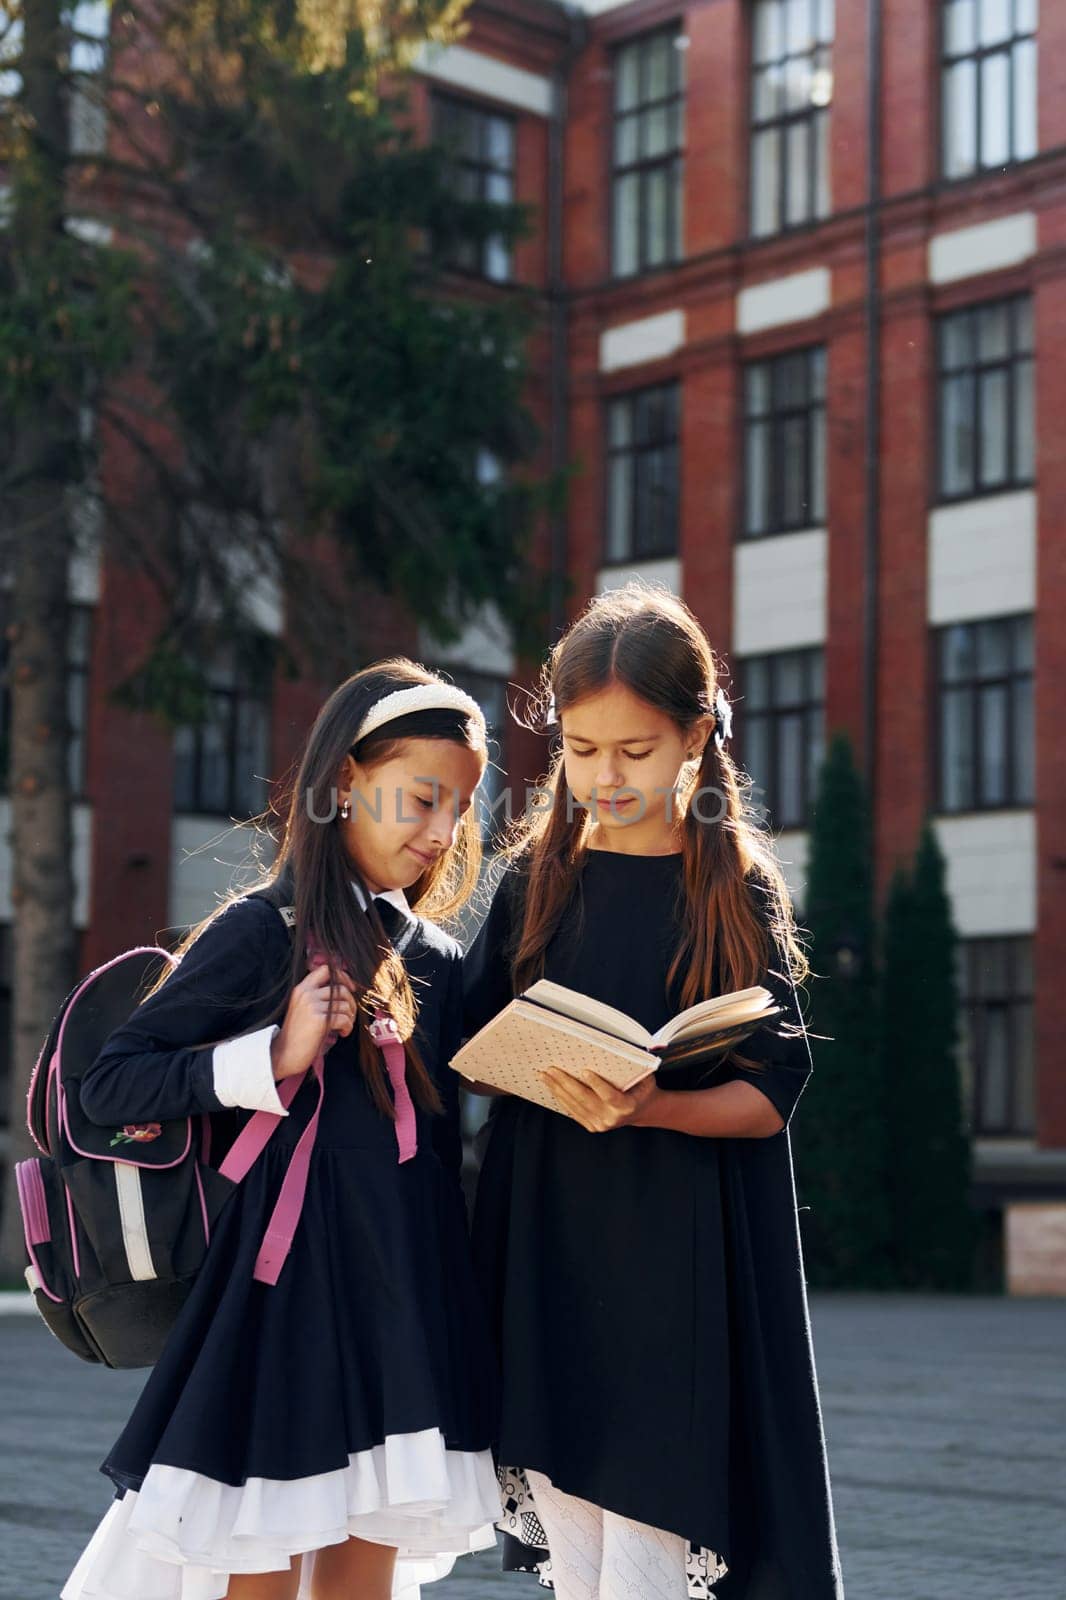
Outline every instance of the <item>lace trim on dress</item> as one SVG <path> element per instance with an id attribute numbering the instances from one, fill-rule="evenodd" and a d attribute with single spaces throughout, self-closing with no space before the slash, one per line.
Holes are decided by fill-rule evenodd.
<path id="1" fill-rule="evenodd" d="M 546 1535 L 537 1511 L 534 1497 L 524 1470 L 500 1466 L 498 1473 L 503 1511 L 496 1526 L 529 1550 L 528 1559 L 520 1558 L 509 1563 L 513 1570 L 535 1573 L 542 1587 L 553 1589 L 550 1552 Z M 729 1567 L 714 1550 L 689 1544 L 686 1566 L 688 1600 L 715 1600 L 712 1585 L 726 1576 Z"/>

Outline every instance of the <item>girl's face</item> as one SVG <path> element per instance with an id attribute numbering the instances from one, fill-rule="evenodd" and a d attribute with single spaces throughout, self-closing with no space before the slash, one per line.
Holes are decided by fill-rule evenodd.
<path id="1" fill-rule="evenodd" d="M 705 716 L 686 735 L 671 718 L 621 685 L 616 684 L 582 699 L 560 714 L 566 782 L 578 803 L 589 808 L 594 824 L 593 840 L 603 847 L 637 852 L 661 847 L 674 839 L 678 805 L 674 797 L 687 757 L 701 754 L 714 719 Z"/>
<path id="2" fill-rule="evenodd" d="M 351 808 L 348 818 L 337 818 L 348 856 L 359 869 L 371 893 L 411 886 L 454 841 L 461 816 L 468 810 L 484 769 L 484 756 L 454 741 L 437 739 L 407 739 L 394 756 L 375 766 L 362 766 L 349 755 L 342 770 L 338 791 L 338 805 L 349 799 Z"/>

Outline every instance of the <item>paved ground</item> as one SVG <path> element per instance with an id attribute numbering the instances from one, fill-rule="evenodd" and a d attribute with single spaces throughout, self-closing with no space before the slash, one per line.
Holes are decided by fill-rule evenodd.
<path id="1" fill-rule="evenodd" d="M 1066 1303 L 985 1300 L 843 1297 L 816 1299 L 813 1316 L 848 1600 L 1066 1600 Z M 1 1316 L 0 1326 L 0 1600 L 52 1600 L 108 1499 L 107 1484 L 95 1471 L 140 1386 L 141 1375 L 112 1373 L 84 1365 L 53 1342 L 34 1318 Z M 492 1557 L 461 1562 L 457 1575 L 424 1592 L 429 1600 L 527 1600 L 543 1593 L 530 1578 L 500 1576 Z"/>

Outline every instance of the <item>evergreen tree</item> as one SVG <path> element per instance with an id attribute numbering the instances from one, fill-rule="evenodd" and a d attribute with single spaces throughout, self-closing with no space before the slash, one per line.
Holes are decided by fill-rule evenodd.
<path id="1" fill-rule="evenodd" d="M 872 865 L 868 803 L 846 734 L 834 737 L 822 770 L 812 824 L 805 919 L 811 934 L 810 1024 L 813 1035 L 814 1076 L 804 1099 L 795 1137 L 798 1192 L 809 1282 L 820 1287 L 880 1287 L 890 1280 L 890 1230 L 884 1088 L 877 1032 Z"/>
<path id="2" fill-rule="evenodd" d="M 958 1007 L 955 960 L 956 940 L 945 883 L 945 864 L 932 826 L 927 823 L 922 832 L 912 877 L 897 869 L 886 906 L 882 996 L 882 1045 L 887 1091 L 894 1258 L 899 1281 L 912 1288 L 962 1290 L 972 1283 L 974 1229 L 970 1201 L 970 1146 L 964 1126 L 957 1053 Z"/>
<path id="3" fill-rule="evenodd" d="M 328 682 L 364 662 L 369 633 L 388 604 L 446 642 L 478 604 L 495 600 L 524 647 L 534 635 L 546 587 L 528 562 L 528 535 L 542 495 L 533 478 L 537 435 L 523 403 L 529 314 L 518 291 L 466 292 L 446 268 L 460 242 L 519 233 L 522 211 L 459 199 L 444 152 L 413 140 L 403 96 L 403 68 L 424 41 L 451 42 L 468 0 L 153 0 L 0 0 L 0 161 L 11 190 L 0 224 L 0 560 L 10 580 L 8 617 L 14 945 L 10 1161 L 28 1154 L 23 1112 L 29 1068 L 74 972 L 67 708 L 68 566 L 80 530 L 89 528 L 111 571 L 128 569 L 149 644 L 125 688 L 138 706 L 192 721 L 207 698 L 203 669 L 215 638 L 248 652 L 262 649 L 245 596 L 266 579 L 284 592 L 287 631 L 302 670 Z M 10 1180 L 0 1221 L 0 1279 L 19 1274 L 23 1250 Z M 126 500 L 102 493 L 110 448 L 120 455 Z"/>

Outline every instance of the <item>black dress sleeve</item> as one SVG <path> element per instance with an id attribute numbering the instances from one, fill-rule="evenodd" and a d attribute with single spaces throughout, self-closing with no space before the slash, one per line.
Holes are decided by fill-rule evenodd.
<path id="1" fill-rule="evenodd" d="M 738 1055 L 757 1064 L 755 1068 L 744 1067 L 732 1056 L 717 1081 L 746 1081 L 762 1093 L 774 1104 L 786 1127 L 812 1071 L 811 1054 L 804 1026 L 804 1018 L 796 989 L 786 972 L 766 972 L 760 981 L 773 995 L 782 1015 L 757 1030 L 738 1047 Z M 782 1025 L 788 1025 L 788 1031 L 782 1032 Z"/>
<path id="2" fill-rule="evenodd" d="M 155 1120 L 163 1121 L 224 1108 L 214 1089 L 212 1044 L 233 1038 L 271 1020 L 283 997 L 290 956 L 289 934 L 277 911 L 261 898 L 234 901 L 185 952 L 176 971 L 113 1032 L 82 1079 L 81 1106 L 90 1121 L 104 1126 Z"/>
<path id="3" fill-rule="evenodd" d="M 470 1038 L 503 1009 L 514 997 L 512 977 L 512 959 L 519 934 L 524 881 L 518 869 L 510 868 L 504 872 L 495 890 L 489 911 L 464 959 L 463 968 L 463 1038 Z"/>
<path id="4" fill-rule="evenodd" d="M 763 891 L 757 884 L 748 883 L 752 906 L 770 941 L 772 951 L 770 968 L 760 976 L 759 983 L 769 990 L 781 1011 L 781 1015 L 757 1030 L 737 1048 L 739 1056 L 758 1065 L 754 1068 L 743 1066 L 731 1056 L 721 1075 L 722 1081 L 736 1080 L 749 1082 L 769 1099 L 781 1116 L 786 1127 L 812 1072 L 812 1062 L 802 1006 L 784 954 L 773 938 Z"/>

